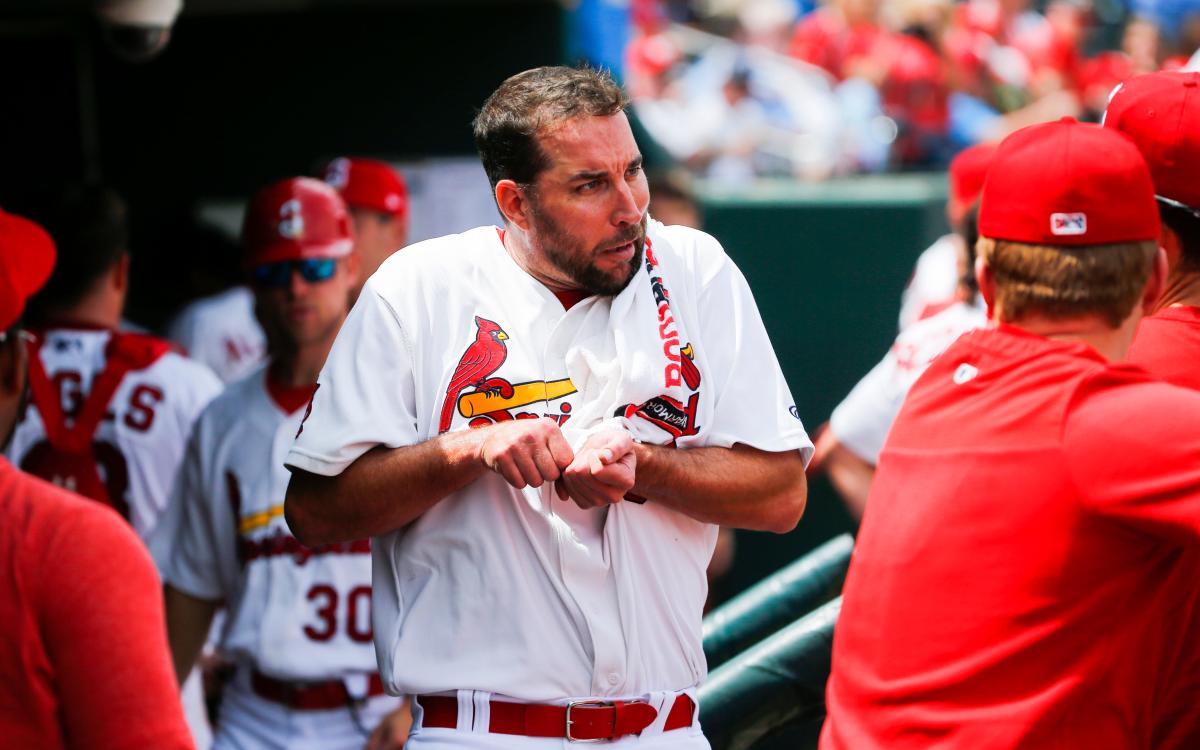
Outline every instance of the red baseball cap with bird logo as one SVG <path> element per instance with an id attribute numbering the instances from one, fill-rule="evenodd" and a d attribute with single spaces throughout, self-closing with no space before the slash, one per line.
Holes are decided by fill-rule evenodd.
<path id="1" fill-rule="evenodd" d="M 331 161 L 322 172 L 324 181 L 339 191 L 348 206 L 355 208 L 364 208 L 395 216 L 404 216 L 408 209 L 408 192 L 405 180 L 398 172 L 385 162 L 371 159 L 341 157 Z"/>
<path id="2" fill-rule="evenodd" d="M 250 267 L 283 261 L 316 258 L 342 257 L 352 252 L 354 242 L 348 213 L 344 202 L 335 189 L 320 180 L 306 177 L 296 177 L 277 182 L 261 190 L 253 196 L 247 209 L 242 230 L 242 240 L 246 253 L 246 265 Z"/>

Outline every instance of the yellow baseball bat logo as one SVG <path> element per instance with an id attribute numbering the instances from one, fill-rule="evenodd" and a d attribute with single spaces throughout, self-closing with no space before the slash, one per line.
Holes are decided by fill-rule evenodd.
<path id="1" fill-rule="evenodd" d="M 514 384 L 512 398 L 503 398 L 486 391 L 478 391 L 461 395 L 457 405 L 459 413 L 463 416 L 469 418 L 499 411 L 523 407 L 536 402 L 551 401 L 575 393 L 576 389 L 569 377 L 559 380 L 547 382 L 539 381 L 518 384 Z"/>

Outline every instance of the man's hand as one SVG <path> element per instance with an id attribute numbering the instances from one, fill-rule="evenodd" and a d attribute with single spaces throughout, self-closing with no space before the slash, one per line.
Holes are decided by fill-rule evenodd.
<path id="1" fill-rule="evenodd" d="M 371 734 L 364 750 L 399 750 L 404 746 L 411 728 L 412 720 L 408 698 L 406 698 L 399 707 L 383 717 L 380 723 Z"/>
<path id="2" fill-rule="evenodd" d="M 555 485 L 560 498 L 565 500 L 569 497 L 581 508 L 585 509 L 608 506 L 621 501 L 634 485 L 636 473 L 636 462 L 632 437 L 626 430 L 614 430 L 598 433 L 589 438 L 562 473 L 562 479 Z"/>
<path id="3" fill-rule="evenodd" d="M 535 419 L 521 419 L 489 426 L 479 449 L 479 459 L 490 469 L 502 475 L 509 484 L 518 489 L 528 486 L 539 487 L 544 483 L 556 481 L 576 457 L 554 420 L 546 417 Z"/>

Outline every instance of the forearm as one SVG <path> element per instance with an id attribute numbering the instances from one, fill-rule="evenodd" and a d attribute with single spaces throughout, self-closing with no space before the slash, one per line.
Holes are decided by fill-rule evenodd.
<path id="1" fill-rule="evenodd" d="M 727 526 L 784 533 L 794 528 L 804 511 L 808 490 L 800 451 L 773 453 L 738 444 L 731 448 L 712 447 L 680 450 L 639 443 L 636 447 L 636 477 L 634 493 L 701 521 Z"/>
<path id="2" fill-rule="evenodd" d="M 487 470 L 478 457 L 484 429 L 448 433 L 420 444 L 392 449 L 377 447 L 356 460 L 339 475 L 330 477 L 294 470 L 286 494 L 285 513 L 288 524 L 297 539 L 309 546 L 360 539 L 392 532 L 410 523 L 443 498 L 476 480 Z"/>
<path id="3" fill-rule="evenodd" d="M 857 520 L 861 521 L 875 472 L 875 467 L 854 453 L 840 442 L 836 442 L 825 456 L 824 467 L 831 482 L 844 501 L 850 513 Z"/>
<path id="4" fill-rule="evenodd" d="M 168 641 L 177 682 L 182 685 L 194 666 L 210 630 L 219 602 L 201 599 L 182 592 L 167 584 L 164 588 L 164 595 Z"/>

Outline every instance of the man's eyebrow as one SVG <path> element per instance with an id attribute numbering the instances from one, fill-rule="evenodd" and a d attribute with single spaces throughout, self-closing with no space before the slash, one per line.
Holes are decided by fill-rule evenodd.
<path id="1" fill-rule="evenodd" d="M 592 170 L 590 171 L 583 171 L 575 173 L 569 177 L 569 181 L 584 180 L 592 180 L 602 178 L 606 176 L 607 172 L 603 170 Z"/>
<path id="2" fill-rule="evenodd" d="M 578 172 L 573 174 L 569 177 L 569 181 L 586 180 L 591 180 L 603 178 L 609 174 L 604 170 L 588 170 Z M 643 157 L 640 154 L 630 161 L 626 169 L 631 169 L 640 168 L 643 163 Z"/>

